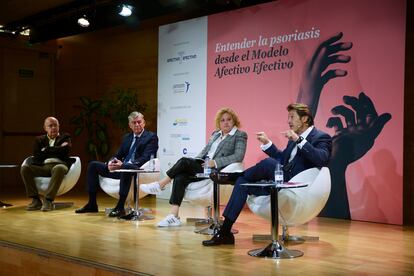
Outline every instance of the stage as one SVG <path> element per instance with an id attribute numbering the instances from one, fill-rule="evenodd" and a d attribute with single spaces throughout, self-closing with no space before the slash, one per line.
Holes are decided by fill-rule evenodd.
<path id="1" fill-rule="evenodd" d="M 0 209 L 0 275 L 181 275 L 241 275 L 304 274 L 308 275 L 323 274 L 345 275 L 350 274 L 401 275 L 412 275 L 414 271 L 414 229 L 400 226 L 323 218 L 316 218 L 306 225 L 291 228 L 291 234 L 319 236 L 320 240 L 294 245 L 288 245 L 289 249 L 297 249 L 304 252 L 304 256 L 298 258 L 278 260 L 255 258 L 246 254 L 249 250 L 266 246 L 268 241 L 252 242 L 252 234 L 270 234 L 270 223 L 252 214 L 248 209 L 244 210 L 234 227 L 240 231 L 236 236 L 236 244 L 216 247 L 203 247 L 201 241 L 210 237 L 194 233 L 194 225 L 185 223 L 182 227 L 166 229 L 156 227 L 155 223 L 161 219 L 168 213 L 169 208 L 168 201 L 147 197 L 140 201 L 142 206 L 154 209 L 155 220 L 140 222 L 123 221 L 105 216 L 104 209 L 115 205 L 115 200 L 103 195 L 99 199 L 100 212 L 95 214 L 75 214 L 74 210 L 86 203 L 86 196 L 61 196 L 56 201 L 74 201 L 74 207 L 47 212 L 35 211 L 29 212 L 24 209 L 29 200 L 21 196 L 1 198 L 3 202 L 10 203 L 14 206 Z M 182 222 L 188 217 L 203 216 L 203 208 L 184 203 L 181 214 Z"/>

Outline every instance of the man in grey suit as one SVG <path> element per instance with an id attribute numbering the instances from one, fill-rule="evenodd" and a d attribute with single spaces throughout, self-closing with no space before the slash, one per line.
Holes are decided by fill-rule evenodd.
<path id="1" fill-rule="evenodd" d="M 178 214 L 180 206 L 184 197 L 186 187 L 192 182 L 197 181 L 195 174 L 203 172 L 204 161 L 207 156 L 209 159 L 207 166 L 219 170 L 232 163 L 241 162 L 244 158 L 247 142 L 247 134 L 239 129 L 240 122 L 235 112 L 229 108 L 223 108 L 218 111 L 215 119 L 216 125 L 216 129 L 211 136 L 207 144 L 199 154 L 194 158 L 188 158 L 184 157 L 180 159 L 166 172 L 167 176 L 158 182 L 140 185 L 140 189 L 145 192 L 151 194 L 158 194 L 168 184 L 174 179 L 171 197 L 169 202 L 171 206 L 171 210 L 169 215 L 157 224 L 159 227 L 180 226 L 181 222 Z"/>

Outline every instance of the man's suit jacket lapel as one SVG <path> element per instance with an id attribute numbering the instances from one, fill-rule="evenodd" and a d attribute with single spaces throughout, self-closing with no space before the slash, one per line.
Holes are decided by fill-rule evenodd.
<path id="1" fill-rule="evenodd" d="M 283 165 L 286 165 L 289 161 L 290 156 L 292 151 L 296 145 L 294 142 L 290 141 L 289 140 L 286 150 L 284 151 L 283 160 Z"/>
<path id="2" fill-rule="evenodd" d="M 140 147 L 146 143 L 149 136 L 149 133 L 146 131 L 145 130 L 139 138 L 138 137 L 137 144 L 137 152 L 140 152 Z"/>
<path id="3" fill-rule="evenodd" d="M 63 135 L 59 135 L 56 137 L 55 144 L 55 145 L 59 145 L 63 143 L 60 142 L 64 139 L 64 136 Z"/>
<path id="4" fill-rule="evenodd" d="M 134 133 L 131 133 L 128 137 L 127 143 L 126 147 L 127 145 L 127 149 L 129 152 L 129 149 L 131 146 L 134 139 Z"/>
<path id="5" fill-rule="evenodd" d="M 284 164 L 287 164 L 289 161 L 290 156 L 292 151 L 296 145 L 296 143 L 292 141 L 289 141 L 285 152 L 284 159 Z M 315 137 L 316 132 L 316 128 L 313 128 L 306 138 L 306 139 L 310 144 L 313 140 L 314 135 Z M 299 148 L 295 156 L 291 161 L 291 163 L 294 163 L 301 154 Z"/>
<path id="6" fill-rule="evenodd" d="M 311 143 L 313 140 L 313 139 L 317 132 L 316 128 L 314 127 L 308 135 L 306 139 L 307 141 Z"/>
<path id="7" fill-rule="evenodd" d="M 129 135 L 128 133 L 128 136 L 126 140 L 125 139 L 122 147 L 123 149 L 123 154 L 122 154 L 124 158 L 127 156 L 131 147 L 131 145 L 133 141 L 134 137 L 134 133 L 130 133 Z"/>
<path id="8" fill-rule="evenodd" d="M 144 131 L 141 136 L 139 140 L 138 139 L 139 143 L 145 143 L 149 136 L 150 135 L 148 131 Z"/>
<path id="9" fill-rule="evenodd" d="M 39 142 L 40 145 L 45 146 L 49 145 L 49 140 L 47 136 L 48 135 L 44 135 L 40 137 Z"/>

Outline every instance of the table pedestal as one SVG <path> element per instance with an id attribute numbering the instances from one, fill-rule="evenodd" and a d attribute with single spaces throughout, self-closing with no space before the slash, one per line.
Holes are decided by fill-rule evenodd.
<path id="1" fill-rule="evenodd" d="M 4 164 L 2 165 L 0 165 L 0 168 L 14 168 L 18 167 L 18 165 L 10 164 L 11 165 Z M 6 208 L 7 207 L 14 206 L 11 204 L 5 203 L 0 201 L 0 207 Z"/>
<path id="2" fill-rule="evenodd" d="M 223 221 L 221 220 L 220 219 L 220 189 L 219 184 L 221 174 L 218 171 L 217 176 L 217 177 L 213 176 L 212 178 L 213 182 L 213 208 L 214 212 L 213 214 L 212 223 L 206 227 L 201 229 L 198 229 L 194 230 L 195 233 L 209 235 L 214 235 L 217 233 L 221 226 Z M 230 231 L 234 234 L 237 234 L 239 230 L 233 229 Z M 201 174 L 197 174 L 197 177 L 201 177 Z M 215 173 L 214 171 L 211 175 Z"/>
<path id="3" fill-rule="evenodd" d="M 285 247 L 278 241 L 272 241 L 269 245 L 264 248 L 251 250 L 247 253 L 251 256 L 258 257 L 266 257 L 275 259 L 279 259 L 292 258 L 299 257 L 303 255 L 303 252 L 302 252 L 298 250 L 290 250 Z"/>
<path id="4" fill-rule="evenodd" d="M 251 250 L 247 253 L 251 256 L 258 257 L 265 257 L 275 259 L 280 259 L 293 258 L 303 256 L 303 252 L 296 250 L 290 250 L 284 247 L 283 242 L 279 238 L 278 230 L 279 226 L 278 209 L 278 192 L 276 184 L 268 185 L 270 187 L 271 205 L 272 240 L 272 242 L 267 246 L 263 248 Z"/>
<path id="5" fill-rule="evenodd" d="M 4 203 L 0 201 L 0 207 L 6 208 L 7 207 L 14 206 L 12 204 Z"/>
<path id="6" fill-rule="evenodd" d="M 132 212 L 124 216 L 120 216 L 119 219 L 121 219 L 131 221 L 139 221 L 152 220 L 156 217 L 149 215 L 145 214 L 148 213 L 148 209 L 140 208 L 139 205 L 139 174 L 144 173 L 153 173 L 158 171 L 135 170 L 129 169 L 121 169 L 123 170 L 118 170 L 116 171 L 123 172 L 132 172 L 136 173 L 134 189 L 135 201 L 135 205 L 133 209 L 132 208 Z"/>
<path id="7" fill-rule="evenodd" d="M 213 214 L 212 223 L 206 227 L 199 229 L 194 230 L 195 233 L 209 235 L 215 235 L 218 231 L 219 230 L 221 225 L 219 219 L 219 201 L 220 197 L 218 183 L 215 181 L 213 181 L 213 209 L 214 213 Z M 197 174 L 197 177 L 204 177 L 200 174 Z"/>

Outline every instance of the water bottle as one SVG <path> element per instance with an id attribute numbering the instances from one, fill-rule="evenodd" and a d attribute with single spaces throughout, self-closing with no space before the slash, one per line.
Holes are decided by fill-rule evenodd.
<path id="1" fill-rule="evenodd" d="M 155 171 L 155 161 L 154 156 L 152 153 L 151 155 L 148 168 L 149 171 Z"/>
<path id="2" fill-rule="evenodd" d="M 278 163 L 277 161 L 274 173 L 275 178 L 275 182 L 278 186 L 278 184 L 283 184 L 284 181 L 283 172 L 282 166 L 279 161 Z"/>
<path id="3" fill-rule="evenodd" d="M 208 156 L 207 156 L 204 161 L 204 175 L 210 175 L 211 171 L 211 169 L 208 165 L 209 161 L 210 160 Z"/>
<path id="4" fill-rule="evenodd" d="M 156 168 L 156 164 L 155 155 L 152 159 L 152 163 L 151 161 L 152 165 L 152 171 L 154 171 L 158 168 Z"/>

